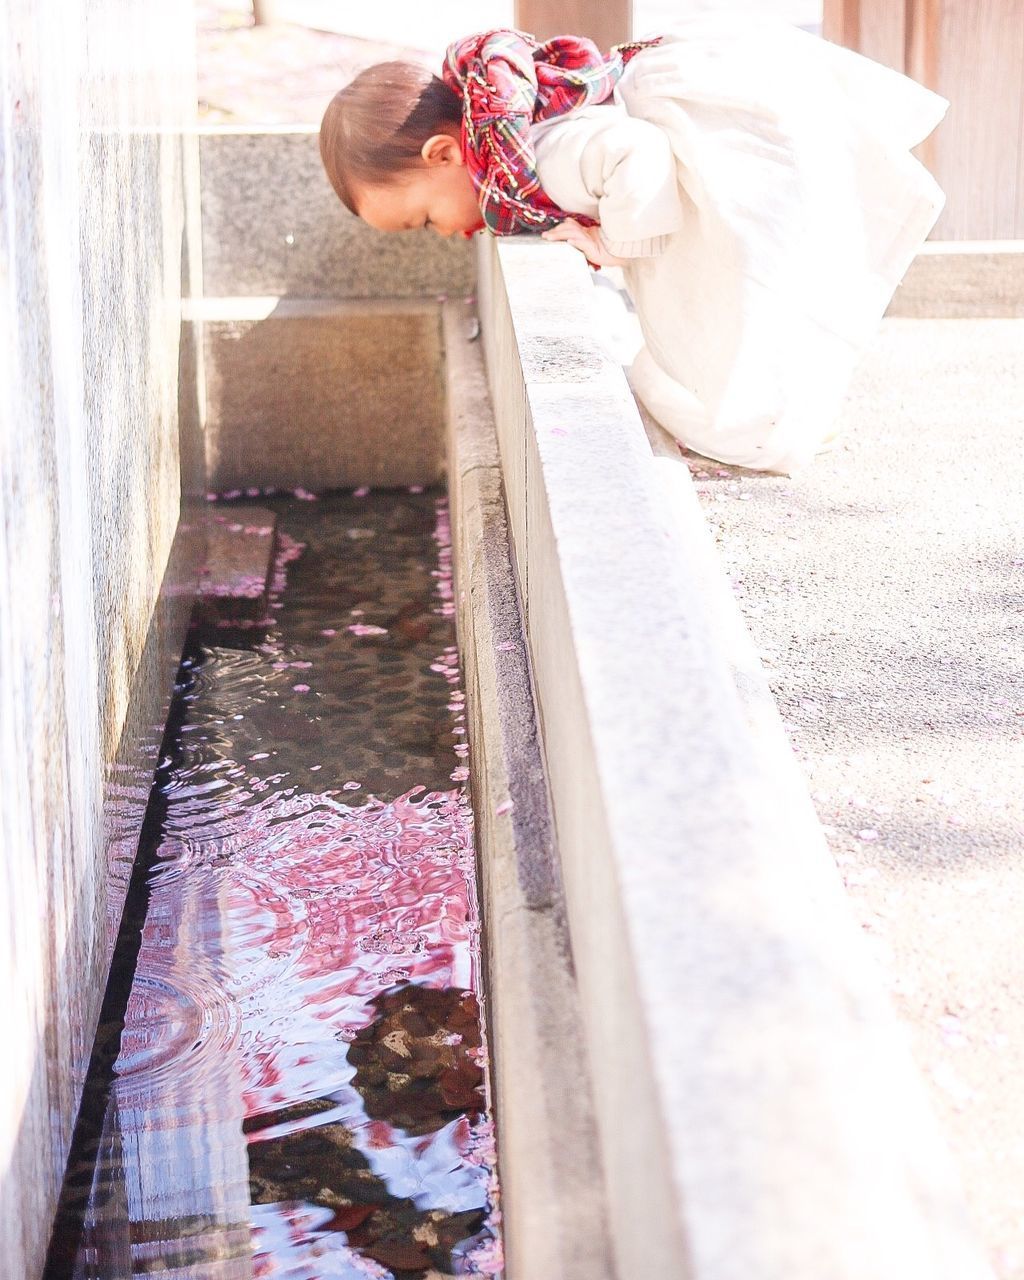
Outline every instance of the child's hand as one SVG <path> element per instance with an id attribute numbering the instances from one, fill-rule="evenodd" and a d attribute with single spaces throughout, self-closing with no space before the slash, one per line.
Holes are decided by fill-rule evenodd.
<path id="1" fill-rule="evenodd" d="M 583 253 L 590 263 L 597 266 L 625 266 L 627 261 L 612 254 L 603 246 L 599 234 L 599 227 L 585 227 L 573 218 L 568 218 L 557 226 L 541 233 L 542 238 L 551 241 L 560 241 L 568 243 Z"/>

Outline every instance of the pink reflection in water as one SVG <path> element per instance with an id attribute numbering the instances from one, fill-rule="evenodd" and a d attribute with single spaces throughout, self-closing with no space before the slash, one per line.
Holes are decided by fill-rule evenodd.
<path id="1" fill-rule="evenodd" d="M 394 1269 L 416 1274 L 419 1243 L 461 1216 L 472 1226 L 451 1237 L 450 1274 L 498 1275 L 501 1266 L 493 1133 L 486 1097 L 450 1105 L 487 1065 L 482 1018 L 473 1044 L 443 1026 L 414 1033 L 412 1049 L 398 1020 L 367 1041 L 368 1030 L 381 1025 L 382 996 L 398 1004 L 407 986 L 480 996 L 479 924 L 471 814 L 466 786 L 430 791 L 416 784 L 394 799 L 343 803 L 340 794 L 274 790 L 239 768 L 206 810 L 191 801 L 204 778 L 172 795 L 121 1044 L 113 1106 L 126 1152 L 125 1198 L 131 1222 L 220 1221 L 233 1232 L 230 1255 L 214 1257 L 217 1246 L 179 1274 L 198 1277 L 389 1277 Z M 369 1104 L 366 1083 L 349 1057 L 356 1042 L 428 1063 L 437 1056 L 437 1116 L 412 1132 Z M 317 1172 L 302 1143 L 331 1135 L 347 1178 L 371 1179 L 413 1225 L 398 1243 L 374 1235 L 375 1199 L 353 1207 L 346 1182 L 338 1203 L 318 1203 L 289 1172 L 278 1151 L 296 1151 L 301 1174 Z M 449 618 L 454 610 L 447 503 L 438 501 L 434 536 L 438 552 L 433 612 Z M 451 645 L 434 659 L 433 671 L 452 686 L 453 722 L 464 717 L 457 654 Z M 286 589 L 286 565 L 302 552 L 286 535 L 273 579 L 275 595 Z M 452 749 L 453 780 L 468 778 L 463 747 Z M 249 1247 L 238 1249 L 238 1226 L 248 1221 Z M 352 626 L 356 635 L 382 630 Z"/>

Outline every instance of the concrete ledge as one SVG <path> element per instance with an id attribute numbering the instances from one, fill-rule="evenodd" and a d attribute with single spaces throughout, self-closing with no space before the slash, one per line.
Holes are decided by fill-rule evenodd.
<path id="1" fill-rule="evenodd" d="M 927 241 L 911 264 L 887 309 L 886 315 L 915 318 L 1024 317 L 1024 241 Z"/>
<path id="2" fill-rule="evenodd" d="M 277 548 L 277 515 L 268 508 L 248 505 L 233 505 L 228 511 L 210 507 L 205 514 L 207 553 L 200 573 L 195 614 L 204 616 L 208 620 L 264 619 L 269 610 L 269 594 L 273 576 L 274 558 Z"/>
<path id="3" fill-rule="evenodd" d="M 566 895 L 619 1277 L 684 1275 L 689 1280 L 961 1280 L 991 1275 L 968 1224 L 960 1187 L 899 1023 L 862 937 L 719 566 L 679 450 L 651 446 L 621 371 L 595 349 L 587 269 L 573 250 L 525 238 L 481 245 L 480 284 L 486 356 Z"/>
<path id="4" fill-rule="evenodd" d="M 270 298 L 208 298 L 187 304 L 187 317 L 202 327 L 207 385 L 206 457 L 209 484 L 216 489 L 253 485 L 333 487 L 433 483 L 444 474 L 443 400 L 439 310 L 436 303 L 404 301 L 360 302 Z"/>
<path id="5" fill-rule="evenodd" d="M 320 161 L 317 128 L 206 126 L 199 130 L 201 174 L 204 288 L 207 296 L 256 295 L 291 295 L 305 298 L 432 297 L 445 292 L 459 297 L 473 290 L 472 246 L 462 239 L 444 240 L 429 230 L 387 235 L 372 230 L 345 209 L 331 189 Z"/>
<path id="6" fill-rule="evenodd" d="M 449 491 L 453 517 L 458 632 L 468 691 L 470 763 L 477 845 L 481 863 L 492 1049 L 497 1105 L 504 1238 L 509 1280 L 603 1280 L 614 1273 L 608 1230 L 608 1217 L 577 992 L 572 965 L 525 639 L 511 561 L 496 441 L 480 346 L 467 338 L 467 308 L 450 304 L 445 311 L 445 344 L 448 379 Z"/>

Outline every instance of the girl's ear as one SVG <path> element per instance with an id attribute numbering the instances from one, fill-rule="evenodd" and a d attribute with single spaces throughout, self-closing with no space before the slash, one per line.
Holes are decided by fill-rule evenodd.
<path id="1" fill-rule="evenodd" d="M 420 154 L 426 165 L 457 164 L 462 164 L 461 150 L 458 141 L 448 133 L 440 133 L 431 136 L 423 144 Z"/>

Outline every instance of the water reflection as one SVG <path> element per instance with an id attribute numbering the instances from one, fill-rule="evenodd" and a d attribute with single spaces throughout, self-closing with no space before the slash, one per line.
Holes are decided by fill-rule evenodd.
<path id="1" fill-rule="evenodd" d="M 70 1273 L 85 1280 L 149 1275 L 230 1280 L 499 1273 L 494 1152 L 480 1011 L 479 932 L 462 695 L 453 632 L 450 551 L 444 498 L 427 494 L 330 495 L 317 502 L 277 503 L 284 530 L 269 621 L 196 636 L 180 688 L 185 717 L 160 791 L 165 810 L 148 879 L 148 903 L 94 1167 L 72 1169 L 87 1203 Z M 62 1226 L 65 1256 L 73 1234 L 71 1190 Z"/>

